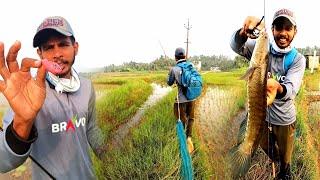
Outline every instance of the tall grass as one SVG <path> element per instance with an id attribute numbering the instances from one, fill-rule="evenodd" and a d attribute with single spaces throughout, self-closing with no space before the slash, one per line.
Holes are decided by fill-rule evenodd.
<path id="1" fill-rule="evenodd" d="M 201 147 L 204 152 L 202 155 L 202 158 L 207 166 L 207 170 L 210 175 L 210 179 L 230 179 L 229 162 L 227 156 L 229 151 L 235 142 L 239 123 L 234 117 L 238 113 L 240 109 L 244 109 L 245 105 L 245 88 L 237 88 L 233 86 L 215 86 L 213 87 L 208 87 L 207 92 L 202 101 L 199 107 L 202 109 L 202 112 L 200 112 L 199 121 L 196 121 L 196 128 L 201 140 L 203 144 Z M 205 111 L 203 112 L 203 108 Z"/>
<path id="2" fill-rule="evenodd" d="M 154 106 L 146 111 L 141 124 L 136 128 L 132 130 L 132 136 L 127 139 L 125 143 L 125 147 L 122 149 L 115 149 L 108 153 L 103 161 L 103 166 L 97 174 L 102 175 L 98 178 L 115 179 L 179 179 L 180 164 L 178 144 L 175 127 L 176 120 L 173 114 L 173 103 L 176 92 L 172 92 Z M 196 179 L 206 179 L 205 168 L 202 166 L 202 162 L 198 152 L 193 153 L 194 169 Z"/>
<path id="3" fill-rule="evenodd" d="M 309 70 L 308 69 L 305 73 L 304 81 L 305 85 L 307 91 L 319 91 L 320 89 L 320 73 L 319 71 L 315 71 L 315 72 L 311 74 Z"/>
<path id="4" fill-rule="evenodd" d="M 143 72 L 136 72 L 132 73 L 132 72 L 112 73 L 103 73 L 95 74 L 95 75 L 91 77 L 92 81 L 96 84 L 115 84 L 120 85 L 124 84 L 129 81 L 140 80 L 142 80 L 149 83 L 153 82 L 162 84 L 166 82 L 166 78 L 168 73 L 167 71 L 149 71 L 151 72 L 145 71 L 141 71 Z"/>
<path id="5" fill-rule="evenodd" d="M 125 84 L 117 88 L 112 90 L 105 95 L 100 98 L 96 103 L 97 118 L 107 138 L 109 136 L 111 131 L 118 127 L 120 125 L 124 123 L 135 114 L 139 107 L 145 102 L 148 97 L 152 92 L 152 87 L 144 81 L 137 80 L 133 81 L 129 81 Z"/>
<path id="6" fill-rule="evenodd" d="M 308 108 L 306 96 L 305 89 L 306 88 L 302 87 L 299 94 L 296 99 L 297 109 L 297 115 L 296 134 L 296 138 L 294 148 L 292 167 L 292 169 L 295 175 L 295 178 L 300 179 L 320 179 L 319 169 L 317 161 L 318 151 L 314 148 L 313 141 L 314 138 L 311 133 L 308 123 Z"/>

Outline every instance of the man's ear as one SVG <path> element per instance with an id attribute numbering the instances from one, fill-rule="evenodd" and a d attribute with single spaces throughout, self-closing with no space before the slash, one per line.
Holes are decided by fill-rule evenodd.
<path id="1" fill-rule="evenodd" d="M 294 32 L 295 30 L 294 35 L 294 37 L 297 33 L 297 29 L 298 28 L 294 27 Z"/>
<path id="2" fill-rule="evenodd" d="M 37 54 L 39 55 L 40 59 L 43 59 L 42 52 L 39 47 L 37 50 Z"/>
<path id="3" fill-rule="evenodd" d="M 78 51 L 79 44 L 77 43 L 79 42 L 75 42 L 73 45 L 75 51 L 75 55 L 77 55 Z"/>

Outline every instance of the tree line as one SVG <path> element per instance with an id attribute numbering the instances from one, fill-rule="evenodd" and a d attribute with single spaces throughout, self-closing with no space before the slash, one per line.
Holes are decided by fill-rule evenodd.
<path id="1" fill-rule="evenodd" d="M 122 65 L 116 65 L 112 64 L 105 67 L 104 66 L 104 71 L 107 72 L 119 72 L 142 71 L 155 71 L 168 70 L 173 66 L 175 65 L 175 60 L 164 56 L 160 56 L 160 57 L 149 63 L 141 63 L 132 61 L 123 63 Z M 227 71 L 236 68 L 242 67 L 247 65 L 247 63 L 245 59 L 244 58 L 240 56 L 236 56 L 236 58 L 232 59 L 226 56 L 221 55 L 219 56 L 207 56 L 202 55 L 198 56 L 193 56 L 188 58 L 192 63 L 197 64 L 201 61 L 201 70 L 209 70 L 213 67 L 217 67 L 222 71 Z"/>
<path id="2" fill-rule="evenodd" d="M 207 71 L 214 69 L 218 69 L 222 71 L 228 71 L 234 69 L 243 67 L 247 67 L 250 62 L 243 57 L 238 55 L 231 59 L 230 57 L 222 55 L 215 55 L 209 56 L 202 55 L 198 56 L 194 56 L 187 58 L 196 65 L 201 61 L 201 70 Z M 104 67 L 104 72 L 120 72 L 143 71 L 157 71 L 168 70 L 175 65 L 175 60 L 171 58 L 163 56 L 160 57 L 149 63 L 141 63 L 132 61 L 123 63 L 122 65 L 116 65 L 112 64 Z M 320 47 L 315 46 L 311 47 L 308 46 L 304 48 L 296 48 L 299 52 L 305 55 L 312 55 L 315 49 L 318 55 L 320 54 Z"/>

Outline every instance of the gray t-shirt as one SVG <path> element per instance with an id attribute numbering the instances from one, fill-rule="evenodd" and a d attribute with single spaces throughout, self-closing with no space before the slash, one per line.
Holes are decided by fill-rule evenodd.
<path id="1" fill-rule="evenodd" d="M 306 64 L 306 60 L 304 56 L 300 53 L 298 53 L 286 73 L 284 67 L 284 62 L 285 54 L 280 55 L 269 52 L 269 56 L 268 73 L 269 77 L 276 79 L 281 85 L 285 86 L 286 90 L 286 94 L 280 98 L 276 98 L 272 104 L 267 109 L 267 114 L 266 121 L 270 121 L 273 125 L 288 125 L 293 123 L 296 119 L 296 111 L 294 103 L 294 100 L 300 88 L 302 81 L 305 69 Z M 244 39 L 239 36 L 239 30 L 233 34 L 230 44 L 234 52 L 245 57 L 250 60 L 252 55 L 255 44 L 255 40 L 249 39 Z"/>
<path id="2" fill-rule="evenodd" d="M 100 130 L 96 125 L 95 102 L 95 94 L 94 89 L 90 81 L 84 78 L 80 77 L 80 81 L 81 85 L 79 90 L 73 93 L 58 93 L 47 84 L 46 89 L 46 98 L 42 107 L 37 116 L 34 124 L 38 133 L 38 138 L 31 146 L 27 153 L 21 155 L 17 154 L 9 147 L 5 137 L 6 128 L 11 122 L 13 118 L 13 114 L 12 110 L 6 113 L 4 120 L 3 119 L 5 128 L 4 133 L 0 133 L 0 172 L 6 172 L 17 167 L 25 161 L 30 154 L 38 162 L 52 175 L 57 179 L 95 179 L 95 177 L 89 152 L 91 147 L 97 155 L 103 144 L 103 138 Z M 33 179 L 50 179 L 48 175 L 43 172 L 36 164 L 32 163 L 32 175 Z"/>

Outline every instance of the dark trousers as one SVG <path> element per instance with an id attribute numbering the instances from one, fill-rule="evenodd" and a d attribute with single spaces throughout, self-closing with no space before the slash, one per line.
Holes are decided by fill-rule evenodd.
<path id="1" fill-rule="evenodd" d="M 185 129 L 186 127 L 186 135 L 187 137 L 191 137 L 192 135 L 192 128 L 194 120 L 194 112 L 195 102 L 193 101 L 189 101 L 191 102 L 179 103 L 180 115 L 180 119 L 182 122 L 184 126 Z M 174 103 L 174 114 L 177 119 L 179 118 L 178 107 L 178 103 Z"/>
<path id="2" fill-rule="evenodd" d="M 294 141 L 295 129 L 295 122 L 289 125 L 284 126 L 274 125 L 271 124 L 272 129 L 272 133 L 268 135 L 268 123 L 266 122 L 263 128 L 263 134 L 260 143 L 260 145 L 266 154 L 273 160 L 278 161 L 280 160 L 280 173 L 285 174 L 290 173 L 290 166 L 293 149 Z"/>

